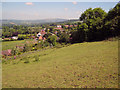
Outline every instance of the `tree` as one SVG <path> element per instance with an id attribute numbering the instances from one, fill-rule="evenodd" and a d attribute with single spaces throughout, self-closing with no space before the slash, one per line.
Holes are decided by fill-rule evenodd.
<path id="1" fill-rule="evenodd" d="M 88 9 L 81 15 L 80 20 L 82 20 L 84 24 L 85 22 L 87 26 L 88 24 L 88 28 L 85 34 L 85 37 L 86 41 L 95 41 L 104 39 L 105 38 L 101 35 L 103 34 L 102 29 L 103 25 L 103 21 L 107 14 L 105 11 L 100 8 L 93 8 L 95 9 L 90 8 Z"/>
<path id="2" fill-rule="evenodd" d="M 101 19 L 105 18 L 105 17 L 107 13 L 103 10 L 100 8 L 93 8 L 95 9 L 90 8 L 88 9 L 83 13 L 82 14 L 80 18 L 81 21 L 86 22 L 87 22 L 88 19 L 93 19 L 94 20 L 99 17 Z"/>
<path id="3" fill-rule="evenodd" d="M 65 33 L 62 33 L 60 36 L 59 42 L 62 43 L 63 42 L 64 43 L 68 43 L 69 41 L 69 35 Z"/>
<path id="4" fill-rule="evenodd" d="M 103 25 L 104 25 L 102 28 L 105 32 L 103 35 L 107 38 L 111 37 L 120 36 L 120 3 L 118 3 L 114 8 L 109 11 L 107 15 L 103 21 Z"/>
<path id="5" fill-rule="evenodd" d="M 56 35 L 52 35 L 48 37 L 47 41 L 54 46 L 56 46 L 57 35 L 56 37 Z"/>

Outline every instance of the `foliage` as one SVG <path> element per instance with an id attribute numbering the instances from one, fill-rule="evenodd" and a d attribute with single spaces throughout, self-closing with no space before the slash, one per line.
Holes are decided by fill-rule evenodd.
<path id="1" fill-rule="evenodd" d="M 35 62 L 39 61 L 39 56 L 37 54 L 35 57 Z"/>
<path id="2" fill-rule="evenodd" d="M 24 44 L 23 52 L 25 52 L 29 51 L 29 48 L 27 44 Z"/>
<path id="3" fill-rule="evenodd" d="M 11 54 L 14 55 L 18 54 L 17 53 L 17 49 L 16 48 L 12 48 Z"/>
<path id="4" fill-rule="evenodd" d="M 118 3 L 115 7 L 108 12 L 108 14 L 103 10 L 100 8 L 93 8 L 95 9 L 90 8 L 83 12 L 80 18 L 81 21 L 82 19 L 83 23 L 79 24 L 78 23 L 77 31 L 75 30 L 76 31 L 72 32 L 71 38 L 72 38 L 71 42 L 73 43 L 77 42 L 90 41 L 96 41 L 103 40 L 110 37 L 115 37 L 120 35 L 120 23 L 119 25 L 120 21 L 120 3 Z"/>
<path id="5" fill-rule="evenodd" d="M 60 36 L 59 42 L 62 43 L 62 42 L 67 43 L 69 42 L 69 35 L 68 34 L 64 32 L 64 34 L 63 32 Z"/>
<path id="6" fill-rule="evenodd" d="M 36 49 L 43 48 L 43 40 L 38 40 L 38 43 L 36 47 L 38 48 Z"/>
<path id="7" fill-rule="evenodd" d="M 23 62 L 25 63 L 29 63 L 31 62 L 27 59 Z"/>
<path id="8" fill-rule="evenodd" d="M 50 46 L 49 45 L 49 43 L 46 39 L 43 43 L 44 47 Z"/>
<path id="9" fill-rule="evenodd" d="M 18 34 L 18 40 L 23 40 L 27 38 L 26 35 L 22 34 Z"/>
<path id="10" fill-rule="evenodd" d="M 51 35 L 53 36 L 49 36 L 47 40 L 48 42 L 54 46 L 56 46 L 56 44 L 57 36 L 55 35 Z"/>

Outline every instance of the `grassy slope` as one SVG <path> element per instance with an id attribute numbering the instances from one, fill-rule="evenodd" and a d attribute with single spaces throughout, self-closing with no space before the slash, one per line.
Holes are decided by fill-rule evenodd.
<path id="1" fill-rule="evenodd" d="M 16 45 L 26 44 L 24 43 L 27 41 L 32 41 L 32 39 L 30 40 L 23 40 L 11 41 L 6 41 L 2 42 L 2 50 L 12 49 L 12 48 L 16 47 Z"/>
<path id="2" fill-rule="evenodd" d="M 110 88 L 117 88 L 118 86 L 118 76 L 117 78 L 118 70 L 118 46 L 117 48 L 118 42 L 116 41 L 112 41 L 114 42 L 106 41 L 108 42 L 101 41 L 103 42 L 96 42 L 76 44 L 66 47 L 58 49 L 50 49 L 33 53 L 32 54 L 28 54 L 29 57 L 24 56 L 20 57 L 21 58 L 15 60 L 14 62 L 20 62 L 17 64 L 12 65 L 13 61 L 9 64 L 3 64 L 3 88 L 6 87 L 11 87 L 18 88 L 22 87 L 26 88 L 30 87 L 35 88 L 41 87 L 40 88 L 46 87 L 44 88 L 57 88 L 55 87 L 63 88 L 67 87 L 68 88 L 85 88 L 85 87 L 89 88 L 93 88 L 97 87 L 99 88 L 103 87 Z M 34 58 L 32 57 L 35 55 L 40 55 L 40 61 L 38 62 L 33 62 Z M 27 64 L 23 63 L 24 59 L 28 59 L 28 57 L 30 61 L 31 62 Z M 19 60 L 22 58 L 21 62 Z"/>

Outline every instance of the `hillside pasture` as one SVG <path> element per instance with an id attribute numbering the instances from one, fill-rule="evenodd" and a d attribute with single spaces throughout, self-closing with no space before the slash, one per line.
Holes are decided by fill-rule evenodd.
<path id="1" fill-rule="evenodd" d="M 57 49 L 55 48 L 51 49 L 34 51 L 28 52 L 26 53 L 14 60 L 9 60 L 5 62 L 7 63 L 3 63 L 2 72 L 2 84 L 3 88 L 118 88 L 118 42 L 116 41 L 102 41 L 100 42 L 89 42 L 73 44 L 73 45 Z M 35 62 L 35 58 L 36 54 L 39 58 L 39 59 L 40 60 Z M 27 60 L 30 61 L 27 63 L 23 63 Z"/>
<path id="2" fill-rule="evenodd" d="M 27 42 L 33 41 L 33 39 L 26 39 L 24 40 L 11 41 L 3 41 L 2 44 L 2 50 L 12 49 L 13 48 L 17 46 L 15 45 L 23 45 Z"/>

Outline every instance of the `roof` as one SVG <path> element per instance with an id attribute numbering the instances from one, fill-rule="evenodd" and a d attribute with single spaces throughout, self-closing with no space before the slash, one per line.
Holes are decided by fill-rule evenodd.
<path id="1" fill-rule="evenodd" d="M 43 35 L 47 33 L 44 31 L 39 32 L 42 34 L 40 35 Z"/>
<path id="2" fill-rule="evenodd" d="M 70 25 L 70 27 L 73 27 L 73 25 Z"/>
<path id="3" fill-rule="evenodd" d="M 64 25 L 65 27 L 69 27 L 69 25 Z"/>
<path id="4" fill-rule="evenodd" d="M 58 28 L 53 28 L 58 30 L 62 30 L 64 29 L 60 27 Z"/>
<path id="5" fill-rule="evenodd" d="M 40 36 L 39 39 L 44 40 L 47 38 Z"/>
<path id="6" fill-rule="evenodd" d="M 9 49 L 7 50 L 2 51 L 2 55 L 10 56 L 11 55 L 11 51 L 13 50 Z"/>

